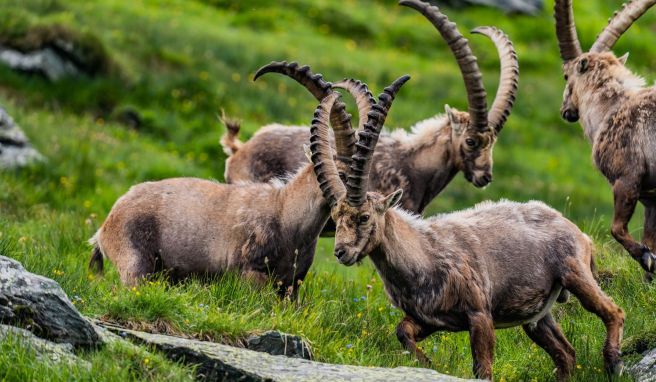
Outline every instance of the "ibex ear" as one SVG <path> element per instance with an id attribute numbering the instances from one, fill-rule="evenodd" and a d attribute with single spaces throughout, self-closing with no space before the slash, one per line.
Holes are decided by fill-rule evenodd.
<path id="1" fill-rule="evenodd" d="M 456 116 L 453 110 L 449 105 L 445 105 L 445 112 L 449 120 L 449 122 L 453 130 L 457 135 L 461 134 L 463 129 Z"/>
<path id="2" fill-rule="evenodd" d="M 587 58 L 584 58 L 580 60 L 578 66 L 578 72 L 581 74 L 585 73 L 588 70 L 589 66 L 589 62 Z"/>
<path id="3" fill-rule="evenodd" d="M 617 59 L 623 64 L 621 65 L 626 65 L 626 63 L 628 59 L 629 56 L 629 52 L 626 53 Z"/>
<path id="4" fill-rule="evenodd" d="M 314 163 L 312 161 L 312 154 L 310 149 L 308 145 L 304 144 L 303 143 L 303 147 L 304 153 L 306 157 L 310 163 Z"/>
<path id="5" fill-rule="evenodd" d="M 382 211 L 379 212 L 384 212 L 390 208 L 395 206 L 400 203 L 403 193 L 403 189 L 399 189 L 391 193 L 384 198 L 381 203 Z"/>

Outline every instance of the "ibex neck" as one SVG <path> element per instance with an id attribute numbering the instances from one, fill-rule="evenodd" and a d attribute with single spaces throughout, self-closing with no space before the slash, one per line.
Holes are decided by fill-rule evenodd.
<path id="1" fill-rule="evenodd" d="M 430 262 L 423 245 L 426 241 L 426 233 L 428 229 L 422 220 L 404 211 L 394 208 L 387 211 L 385 217 L 385 225 L 382 230 L 380 245 L 370 256 L 381 277 L 388 288 L 392 285 L 397 289 L 410 288 L 416 284 L 418 275 L 424 275 L 429 273 L 429 269 L 435 265 Z"/>
<path id="2" fill-rule="evenodd" d="M 307 165 L 301 169 L 297 173 L 291 180 L 281 188 L 278 197 L 278 204 L 281 209 L 282 224 L 295 230 L 300 238 L 306 237 L 310 240 L 314 240 L 319 235 L 329 216 L 329 208 L 323 197 L 311 165 Z"/>
<path id="3" fill-rule="evenodd" d="M 453 152 L 452 137 L 452 131 L 445 116 L 439 116 L 421 122 L 414 126 L 412 133 L 405 139 L 402 146 L 405 153 L 406 162 L 410 165 L 411 171 L 410 175 L 412 186 L 411 192 L 409 196 L 415 206 L 404 205 L 404 207 L 419 213 L 442 191 L 459 171 L 456 161 L 457 155 Z"/>
<path id="4" fill-rule="evenodd" d="M 599 132 L 606 124 L 609 119 L 617 110 L 621 104 L 627 97 L 627 90 L 624 85 L 615 79 L 609 79 L 602 87 L 590 91 L 583 95 L 580 107 L 580 112 L 581 122 L 586 137 L 590 143 L 594 143 Z"/>

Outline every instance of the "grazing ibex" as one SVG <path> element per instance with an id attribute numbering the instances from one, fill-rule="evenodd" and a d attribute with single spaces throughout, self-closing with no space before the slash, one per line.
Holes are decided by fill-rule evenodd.
<path id="1" fill-rule="evenodd" d="M 612 186 L 614 197 L 614 215 L 611 232 L 614 237 L 644 269 L 649 277 L 653 274 L 656 258 L 652 252 L 656 247 L 656 140 L 656 88 L 645 86 L 645 81 L 625 67 L 627 55 L 617 58 L 610 50 L 625 30 L 656 2 L 656 0 L 640 0 L 630 1 L 610 19 L 609 23 L 596 40 L 589 52 L 583 53 L 576 33 L 571 0 L 557 0 L 555 4 L 556 33 L 558 38 L 566 84 L 561 111 L 562 117 L 571 123 L 581 120 L 585 135 L 592 144 L 594 162 Z M 634 240 L 627 229 L 638 200 L 645 206 L 645 214 L 643 244 Z"/>
<path id="2" fill-rule="evenodd" d="M 518 61 L 512 45 L 507 36 L 495 28 L 483 27 L 472 31 L 489 37 L 498 49 L 501 65 L 501 71 L 499 87 L 489 115 L 486 105 L 486 95 L 476 59 L 471 53 L 465 60 L 458 56 L 461 49 L 470 49 L 466 39 L 462 39 L 457 46 L 452 41 L 446 40 L 457 59 L 467 90 L 469 105 L 469 113 L 461 112 L 446 106 L 446 115 L 440 115 L 420 122 L 413 126 L 410 133 L 400 130 L 382 134 L 372 178 L 372 188 L 385 194 L 399 188 L 404 190 L 401 206 L 416 213 L 421 213 L 431 200 L 443 190 L 459 171 L 463 171 L 466 179 L 478 187 L 486 186 L 492 179 L 492 150 L 498 134 L 506 121 L 514 102 L 518 80 Z M 226 162 L 226 182 L 249 181 L 261 182 L 296 170 L 305 160 L 300 146 L 309 139 L 310 132 L 306 127 L 274 125 L 265 126 L 247 142 L 243 144 L 236 139 L 237 130 L 233 128 L 222 139 L 225 151 L 233 153 Z M 300 67 L 295 63 L 274 62 L 256 71 L 255 80 L 266 73 L 274 72 L 287 75 L 303 85 L 320 101 L 334 87 L 345 88 L 350 91 L 363 85 L 349 80 L 334 84 L 326 82 L 318 75 L 313 75 L 306 66 Z M 366 105 L 372 101 L 369 92 L 358 97 L 358 104 Z M 419 8 L 440 32 L 442 27 L 431 15 Z M 363 127 L 365 114 L 361 114 L 359 126 Z M 227 149 L 230 147 L 239 147 L 238 151 Z"/>
<path id="3" fill-rule="evenodd" d="M 276 180 L 269 183 L 229 185 L 193 178 L 178 178 L 142 183 L 133 187 L 115 203 L 107 218 L 91 241 L 94 249 L 90 265 L 102 269 L 103 254 L 114 263 L 124 284 L 133 285 L 145 276 L 163 270 L 174 280 L 191 275 L 211 275 L 231 271 L 238 272 L 247 278 L 262 282 L 271 277 L 279 285 L 281 294 L 295 291 L 294 287 L 298 280 L 303 280 L 312 262 L 318 237 L 329 216 L 330 209 L 322 194 L 323 182 L 316 180 L 311 164 L 306 164 L 286 183 Z M 354 137 L 349 116 L 345 115 L 344 119 L 333 120 L 338 158 L 347 158 L 355 142 L 342 137 Z M 391 85 L 398 89 L 410 77 L 404 76 Z M 333 103 L 334 110 L 343 110 L 345 106 L 342 102 Z"/>
<path id="4" fill-rule="evenodd" d="M 603 353 L 607 371 L 618 374 L 623 368 L 619 350 L 625 313 L 600 289 L 593 276 L 593 244 L 589 237 L 558 212 L 540 202 L 518 203 L 508 201 L 482 203 L 471 209 L 424 220 L 395 206 L 401 201 L 401 189 L 385 196 L 376 192 L 367 192 L 375 161 L 374 150 L 393 95 L 386 89 L 369 113 L 366 125 L 360 135 L 345 184 L 340 177 L 330 153 L 328 137 L 328 113 L 336 97 L 326 97 L 317 110 L 311 127 L 321 139 L 314 141 L 310 147 L 316 176 L 324 185 L 324 195 L 331 207 L 331 216 L 336 223 L 335 254 L 341 264 L 351 266 L 369 255 L 381 278 L 391 302 L 407 314 L 397 327 L 398 340 L 426 364 L 430 361 L 415 344 L 436 331 L 469 331 L 475 376 L 491 380 L 496 329 L 521 325 L 529 337 L 549 354 L 556 365 L 558 380 L 567 380 L 575 365 L 575 352 L 549 311 L 564 287 L 572 292 L 586 309 L 598 315 L 606 325 L 607 335 Z M 444 29 L 450 40 L 457 42 L 463 38 L 435 7 L 429 11 L 443 21 Z"/>

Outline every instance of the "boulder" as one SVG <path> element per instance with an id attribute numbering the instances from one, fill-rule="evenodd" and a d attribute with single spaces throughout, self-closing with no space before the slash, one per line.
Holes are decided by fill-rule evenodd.
<path id="1" fill-rule="evenodd" d="M 71 76 L 76 76 L 81 73 L 75 64 L 61 55 L 56 51 L 50 47 L 25 53 L 11 48 L 0 46 L 0 61 L 13 70 L 29 73 L 37 73 L 42 75 L 51 81 L 56 81 L 64 77 Z"/>
<path id="2" fill-rule="evenodd" d="M 208 342 L 128 330 L 123 330 L 123 335 L 138 343 L 152 346 L 167 355 L 170 359 L 197 366 L 196 371 L 198 379 L 216 381 L 232 381 L 237 380 L 247 382 L 302 381 L 416 381 L 451 382 L 464 380 L 441 374 L 433 370 L 417 368 L 402 367 L 394 368 L 366 367 L 321 363 L 298 358 L 271 355 L 246 349 Z"/>
<path id="3" fill-rule="evenodd" d="M 277 331 L 268 331 L 264 333 L 249 336 L 246 341 L 246 348 L 255 351 L 267 353 L 273 355 L 283 355 L 295 358 L 312 359 L 310 347 L 301 337 L 287 334 Z"/>
<path id="4" fill-rule="evenodd" d="M 642 359 L 637 363 L 629 367 L 627 371 L 634 376 L 637 382 L 656 382 L 656 349 L 653 349 L 644 353 L 644 354 Z"/>
<path id="5" fill-rule="evenodd" d="M 102 341 L 93 326 L 77 311 L 61 288 L 55 281 L 26 271 L 20 263 L 7 257 L 0 256 L 0 323 L 18 327 L 28 330 L 37 336 L 58 343 L 66 343 L 78 348 L 87 348 L 100 345 Z"/>
<path id="6" fill-rule="evenodd" d="M 103 43 L 96 35 L 90 32 L 82 32 L 57 23 L 33 25 L 10 33 L 0 34 L 0 63 L 5 65 L 14 70 L 27 73 L 41 75 L 51 81 L 56 81 L 66 77 L 94 76 L 110 74 L 115 68 Z"/>
<path id="7" fill-rule="evenodd" d="M 82 365 L 90 369 L 91 365 L 87 362 L 77 357 L 73 354 L 73 346 L 70 344 L 57 344 L 37 337 L 29 331 L 11 326 L 4 325 L 0 325 L 0 342 L 11 340 L 20 341 L 35 352 L 38 360 L 43 361 L 48 361 L 56 363 L 63 363 L 69 365 Z"/>
<path id="8" fill-rule="evenodd" d="M 541 12 L 543 8 L 543 0 L 444 0 L 440 2 L 453 6 L 483 5 L 498 8 L 510 13 L 519 13 L 535 15 Z"/>
<path id="9" fill-rule="evenodd" d="M 0 105 L 0 169 L 5 169 L 21 167 L 26 165 L 35 161 L 43 160 L 43 156 L 31 146 L 27 138 L 20 128 L 15 123 L 9 114 Z"/>

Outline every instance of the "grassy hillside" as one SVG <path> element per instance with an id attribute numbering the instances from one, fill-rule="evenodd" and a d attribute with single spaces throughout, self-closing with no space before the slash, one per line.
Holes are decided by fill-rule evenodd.
<path id="1" fill-rule="evenodd" d="M 402 90 L 388 119 L 388 125 L 404 127 L 443 111 L 444 103 L 462 109 L 466 108 L 464 87 L 451 53 L 427 21 L 415 12 L 395 5 L 395 1 L 284 0 L 280 1 L 174 0 L 156 1 L 6 0 L 0 3 L 0 42 L 26 43 L 24 37 L 39 29 L 64 28 L 102 48 L 94 53 L 109 58 L 108 71 L 94 77 L 51 83 L 40 77 L 18 74 L 0 66 L 0 101 L 49 161 L 20 171 L 0 173 L 0 236 L 3 252 L 22 261 L 29 270 L 57 279 L 84 314 L 108 318 L 137 327 L 231 341 L 249 331 L 275 328 L 304 335 L 311 341 L 319 361 L 382 366 L 417 365 L 413 358 L 403 352 L 392 332 L 402 313 L 390 307 L 376 273 L 368 262 L 357 268 L 340 267 L 332 257 L 331 240 L 322 240 L 315 265 L 302 288 L 299 304 L 281 302 L 269 291 L 256 290 L 230 276 L 213 283 L 190 282 L 172 287 L 157 281 L 134 290 L 121 287 L 112 266 L 103 278 L 86 272 L 89 249 L 85 242 L 102 223 L 116 198 L 137 182 L 176 176 L 195 176 L 222 180 L 225 157 L 216 143 L 222 131 L 215 119 L 219 108 L 243 120 L 243 140 L 268 122 L 309 124 L 316 101 L 292 81 L 270 75 L 253 83 L 253 71 L 272 60 L 293 60 L 307 64 L 333 82 L 346 76 L 362 79 L 377 93 L 394 78 L 407 72 L 413 78 Z M 549 2 L 539 17 L 508 16 L 491 9 L 445 10 L 464 32 L 480 25 L 496 25 L 513 39 L 520 59 L 521 75 L 518 102 L 495 148 L 495 182 L 479 191 L 459 176 L 429 207 L 427 214 L 463 208 L 485 199 L 544 200 L 564 213 L 597 239 L 604 288 L 627 312 L 625 336 L 639 336 L 654 329 L 654 287 L 642 282 L 640 270 L 607 235 L 612 197 L 607 183 L 591 164 L 589 147 L 578 125 L 567 124 L 558 117 L 563 85 Z M 517 328 L 498 332 L 495 373 L 499 380 L 543 380 L 551 376 L 552 361 Z M 599 380 L 603 376 L 600 350 L 604 333 L 601 322 L 572 302 L 556 307 L 556 314 L 578 353 L 577 380 Z M 134 379 L 189 375 L 190 371 L 163 361 L 146 365 L 118 348 L 100 353 L 131 367 L 113 367 L 96 355 L 87 355 L 102 378 L 122 380 L 127 374 Z M 440 372 L 471 377 L 471 361 L 467 334 L 436 334 L 422 344 Z M 656 50 L 652 44 L 656 13 L 651 11 L 620 40 L 615 52 L 631 51 L 629 66 L 652 81 L 656 62 Z M 575 2 L 576 17 L 583 46 L 589 46 L 620 1 Z M 475 35 L 469 39 L 481 65 L 491 99 L 498 81 L 498 62 L 493 44 Z M 35 359 L 2 344 L 0 370 L 9 370 L 8 379 L 23 379 Z M 121 113 L 133 109 L 142 116 L 142 126 L 136 131 L 120 123 Z M 81 371 L 56 369 L 63 380 L 71 376 L 87 379 Z M 631 227 L 637 230 L 642 224 L 637 215 Z"/>

